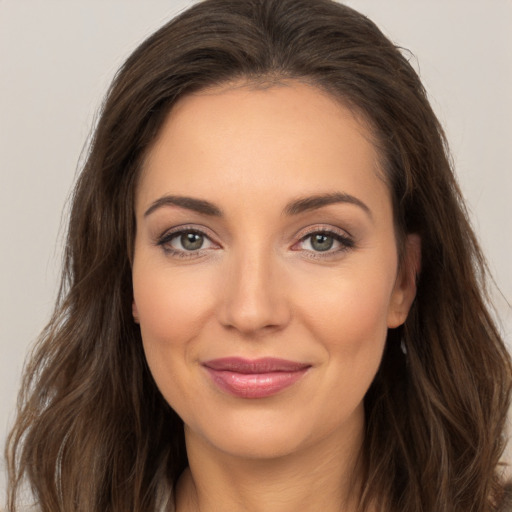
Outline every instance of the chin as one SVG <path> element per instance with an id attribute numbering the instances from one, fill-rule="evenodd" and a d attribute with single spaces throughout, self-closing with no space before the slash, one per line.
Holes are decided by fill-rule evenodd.
<path id="1" fill-rule="evenodd" d="M 234 435 L 227 435 L 223 436 L 219 439 L 210 439 L 209 443 L 215 443 L 215 448 L 230 456 L 242 459 L 249 459 L 270 460 L 288 456 L 301 450 L 305 444 L 304 440 L 294 439 L 292 435 L 273 431 L 267 431 L 261 432 L 261 429 L 241 429 Z"/>
<path id="2" fill-rule="evenodd" d="M 320 418 L 321 414 L 316 414 L 312 411 L 308 414 L 300 414 L 294 415 L 294 411 L 280 406 L 280 410 L 270 409 L 226 411 L 216 416 L 219 421 L 213 420 L 206 424 L 196 424 L 186 423 L 186 434 L 189 439 L 201 440 L 201 444 L 230 456 L 245 459 L 256 459 L 267 460 L 305 453 L 311 448 L 320 449 L 323 442 L 344 433 L 337 444 L 341 447 L 349 438 L 358 437 L 363 430 L 364 422 L 364 415 L 362 407 L 355 410 L 345 418 Z"/>
<path id="3" fill-rule="evenodd" d="M 228 413 L 216 416 L 223 421 L 210 421 L 207 425 L 191 424 L 186 424 L 185 430 L 188 440 L 200 440 L 210 448 L 235 457 L 251 459 L 272 459 L 282 457 L 293 453 L 308 445 L 308 441 L 312 437 L 303 421 L 289 421 L 281 414 L 275 415 L 274 411 L 247 411 L 238 411 L 233 414 Z"/>

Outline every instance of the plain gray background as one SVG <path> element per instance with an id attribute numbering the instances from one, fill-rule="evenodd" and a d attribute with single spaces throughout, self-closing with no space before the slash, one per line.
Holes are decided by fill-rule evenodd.
<path id="1" fill-rule="evenodd" d="M 13 418 L 13 411 L 23 360 L 30 346 L 49 317 L 57 291 L 62 245 L 66 221 L 66 204 L 78 167 L 78 162 L 105 90 L 115 71 L 136 45 L 173 15 L 194 2 L 185 0 L 0 0 L 0 232 L 2 247 L 0 256 L 0 445 Z M 512 207 L 509 200 L 512 195 L 512 0 L 475 1 L 471 0 L 351 0 L 349 4 L 372 18 L 395 43 L 412 51 L 415 56 L 412 60 L 429 92 L 433 106 L 445 127 L 450 141 L 457 171 L 475 227 L 488 257 L 491 269 L 503 295 L 496 294 L 496 305 L 508 343 L 512 344 L 512 313 L 506 302 L 512 303 Z M 0 485 L 0 504 L 5 485 Z"/>

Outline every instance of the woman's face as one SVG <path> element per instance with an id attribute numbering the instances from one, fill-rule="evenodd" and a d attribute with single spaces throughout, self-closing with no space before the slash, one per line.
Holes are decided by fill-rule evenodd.
<path id="1" fill-rule="evenodd" d="M 187 433 L 221 452 L 250 457 L 271 457 L 288 454 L 330 439 L 346 442 L 359 439 L 363 428 L 363 398 L 379 367 L 388 329 L 403 323 L 415 293 L 413 271 L 397 271 L 397 252 L 390 195 L 379 168 L 379 161 L 368 132 L 350 111 L 313 87 L 293 82 L 260 90 L 246 86 L 220 88 L 187 96 L 174 107 L 147 157 L 136 195 L 137 228 L 133 269 L 133 315 L 140 324 L 146 359 L 162 395 L 185 422 Z"/>

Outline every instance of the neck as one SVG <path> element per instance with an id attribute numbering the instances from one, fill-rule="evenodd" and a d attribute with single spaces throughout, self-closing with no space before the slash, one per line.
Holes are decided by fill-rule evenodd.
<path id="1" fill-rule="evenodd" d="M 189 466 L 178 483 L 176 497 L 176 508 L 177 512 L 274 512 L 310 512 L 321 510 L 325 512 L 351 512 L 356 511 L 360 486 L 360 467 L 358 463 L 362 440 L 362 428 L 356 435 L 342 436 L 336 433 L 314 445 L 288 455 L 272 458 L 261 459 L 237 457 L 217 450 L 200 437 L 186 428 L 186 437 Z"/>

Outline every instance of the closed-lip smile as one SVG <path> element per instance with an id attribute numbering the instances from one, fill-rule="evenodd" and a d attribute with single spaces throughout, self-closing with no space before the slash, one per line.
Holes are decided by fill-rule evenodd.
<path id="1" fill-rule="evenodd" d="M 204 367 L 217 387 L 231 395 L 243 398 L 263 398 L 271 396 L 289 387 L 302 378 L 311 366 L 311 364 L 270 357 L 255 359 L 248 359 L 237 357 L 222 358 L 210 360 L 202 363 Z"/>

